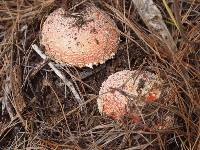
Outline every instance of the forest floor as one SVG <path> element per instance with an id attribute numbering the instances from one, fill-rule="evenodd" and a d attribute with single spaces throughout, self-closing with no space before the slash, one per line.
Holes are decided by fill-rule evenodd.
<path id="1" fill-rule="evenodd" d="M 200 4 L 199 0 L 174 0 L 173 2 L 169 0 L 153 0 L 157 7 L 161 12 L 164 21 L 175 43 L 176 49 L 173 53 L 169 50 L 170 45 L 166 45 L 165 41 L 159 39 L 156 35 L 151 33 L 149 27 L 145 24 L 131 0 L 60 0 L 1 0 L 0 3 L 0 149 L 50 149 L 55 150 L 68 149 L 72 150 L 85 149 L 106 149 L 110 150 L 123 149 L 132 150 L 139 149 L 155 150 L 159 149 L 182 150 L 198 150 L 198 146 L 200 139 Z M 72 11 L 87 3 L 93 3 L 98 7 L 106 12 L 114 19 L 121 34 L 119 46 L 118 50 L 114 58 L 107 61 L 104 64 L 96 66 L 92 69 L 84 67 L 80 68 L 56 65 L 59 70 L 63 72 L 71 83 L 72 82 L 80 96 L 85 101 L 80 105 L 77 101 L 69 89 L 57 75 L 32 48 L 32 44 L 36 44 L 42 49 L 40 42 L 42 24 L 47 16 L 55 9 L 61 7 Z M 101 115 L 98 111 L 96 101 L 102 82 L 107 79 L 109 75 L 122 70 L 135 70 L 138 69 L 150 70 L 160 75 L 165 80 L 168 87 L 169 93 L 165 98 L 164 104 L 159 102 L 151 104 L 147 109 L 150 115 L 155 114 L 162 113 L 161 118 L 166 114 L 170 114 L 173 119 L 173 124 L 166 128 L 156 128 L 153 130 L 146 129 L 144 123 L 138 125 L 126 120 L 122 121 L 113 120 L 105 115 Z M 167 124 L 169 122 L 164 122 L 163 127 Z M 152 118 L 145 117 L 147 120 Z"/>

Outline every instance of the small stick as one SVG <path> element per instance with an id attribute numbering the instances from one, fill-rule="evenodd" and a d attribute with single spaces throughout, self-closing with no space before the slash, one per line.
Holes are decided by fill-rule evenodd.
<path id="1" fill-rule="evenodd" d="M 175 43 L 164 21 L 163 20 L 162 15 L 160 11 L 157 7 L 153 0 L 132 0 L 132 1 L 137 9 L 139 14 L 146 25 L 152 33 L 156 34 L 154 35 L 159 35 L 161 38 L 167 45 L 172 54 L 176 53 L 177 52 L 177 48 Z"/>
<path id="2" fill-rule="evenodd" d="M 33 78 L 43 67 L 49 63 L 49 59 L 46 59 L 44 60 L 35 67 L 31 69 L 30 76 L 29 74 L 30 78 Z"/>
<path id="3" fill-rule="evenodd" d="M 57 76 L 63 80 L 64 84 L 68 86 L 68 87 L 71 91 L 75 98 L 78 102 L 80 104 L 84 103 L 83 102 L 83 101 L 80 97 L 80 96 L 76 90 L 73 84 L 74 83 L 71 83 L 61 71 L 56 68 L 53 62 L 48 62 L 49 67 L 55 72 Z M 38 55 L 40 55 L 41 58 L 45 60 L 49 58 L 44 54 L 43 53 L 41 49 L 35 44 L 33 44 L 32 47 Z"/>
<path id="4" fill-rule="evenodd" d="M 4 94 L 2 101 L 2 114 L 4 111 L 4 109 L 6 109 L 9 115 L 11 120 L 13 120 L 13 119 L 15 116 L 15 114 L 13 110 L 13 106 L 12 105 L 9 96 L 10 98 L 11 92 L 11 85 L 10 76 L 7 75 L 5 82 L 5 84 L 3 88 Z"/>

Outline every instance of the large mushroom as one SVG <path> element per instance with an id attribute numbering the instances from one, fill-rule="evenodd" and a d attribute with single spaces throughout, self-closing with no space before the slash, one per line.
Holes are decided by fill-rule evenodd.
<path id="1" fill-rule="evenodd" d="M 162 81 L 160 80 L 158 76 L 153 73 L 146 71 L 141 71 L 137 70 L 133 71 L 128 70 L 124 70 L 116 73 L 110 76 L 109 76 L 107 80 L 103 82 L 102 86 L 99 93 L 99 97 L 97 100 L 99 112 L 117 120 L 121 119 L 128 114 L 130 115 L 131 114 L 133 118 L 136 122 L 140 118 L 139 114 L 139 110 L 143 107 L 148 103 L 157 100 L 160 96 L 162 91 L 161 88 Z"/>
<path id="2" fill-rule="evenodd" d="M 92 5 L 87 7 L 78 13 L 74 13 L 68 14 L 65 10 L 61 8 L 57 9 L 50 14 L 45 21 L 43 25 L 42 32 L 41 42 L 45 47 L 45 53 L 59 63 L 63 63 L 68 64 L 73 66 L 82 67 L 87 66 L 92 67 L 92 65 L 102 64 L 107 60 L 113 57 L 117 50 L 118 45 L 119 41 L 119 33 L 117 32 L 116 25 L 112 19 L 102 10 Z"/>

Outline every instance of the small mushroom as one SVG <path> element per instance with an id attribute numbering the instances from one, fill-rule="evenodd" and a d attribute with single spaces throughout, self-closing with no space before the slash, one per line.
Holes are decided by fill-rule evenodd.
<path id="1" fill-rule="evenodd" d="M 108 77 L 108 79 L 102 83 L 102 86 L 99 92 L 99 97 L 97 100 L 98 108 L 100 113 L 108 116 L 114 119 L 115 119 L 119 120 L 128 115 L 132 117 L 134 122 L 138 122 L 140 117 L 138 110 L 145 106 L 147 103 L 152 102 L 156 100 L 160 97 L 161 93 L 161 86 L 162 82 L 158 77 L 158 76 L 153 73 L 146 71 L 141 71 L 137 70 L 133 71 L 128 70 L 124 70 L 116 73 Z"/>
<path id="2" fill-rule="evenodd" d="M 117 50 L 118 45 L 119 41 L 119 34 L 116 29 L 117 28 L 115 22 L 102 10 L 94 6 L 89 6 L 85 8 L 85 9 L 78 13 L 74 13 L 68 14 L 65 10 L 61 8 L 57 9 L 50 14 L 45 21 L 43 25 L 42 32 L 41 42 L 45 47 L 45 53 L 56 61 L 60 63 L 64 63 L 73 66 L 82 67 L 86 66 L 91 67 L 100 63 L 101 64 L 114 56 Z"/>

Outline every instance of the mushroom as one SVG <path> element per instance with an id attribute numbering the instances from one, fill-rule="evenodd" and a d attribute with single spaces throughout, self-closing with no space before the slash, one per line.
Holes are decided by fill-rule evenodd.
<path id="1" fill-rule="evenodd" d="M 156 100 L 160 97 L 161 93 L 161 86 L 162 82 L 156 74 L 146 71 L 141 71 L 137 70 L 133 71 L 128 70 L 124 70 L 115 73 L 109 76 L 107 80 L 103 82 L 101 88 L 99 92 L 99 96 L 97 100 L 98 108 L 100 113 L 108 116 L 114 119 L 118 120 L 128 115 L 132 118 L 134 122 L 138 122 L 140 120 L 139 109 L 140 109 L 146 105 L 147 103 L 152 102 Z"/>
<path id="2" fill-rule="evenodd" d="M 118 45 L 119 41 L 119 33 L 117 32 L 117 28 L 115 22 L 102 10 L 92 5 L 87 7 L 78 13 L 74 13 L 68 14 L 65 10 L 61 8 L 57 9 L 50 14 L 44 22 L 41 34 L 42 35 L 41 39 L 41 43 L 45 46 L 45 52 L 48 56 L 52 58 L 57 62 L 79 67 L 83 67 L 86 66 L 91 67 L 100 63 L 101 64 L 114 56 L 117 50 Z"/>

